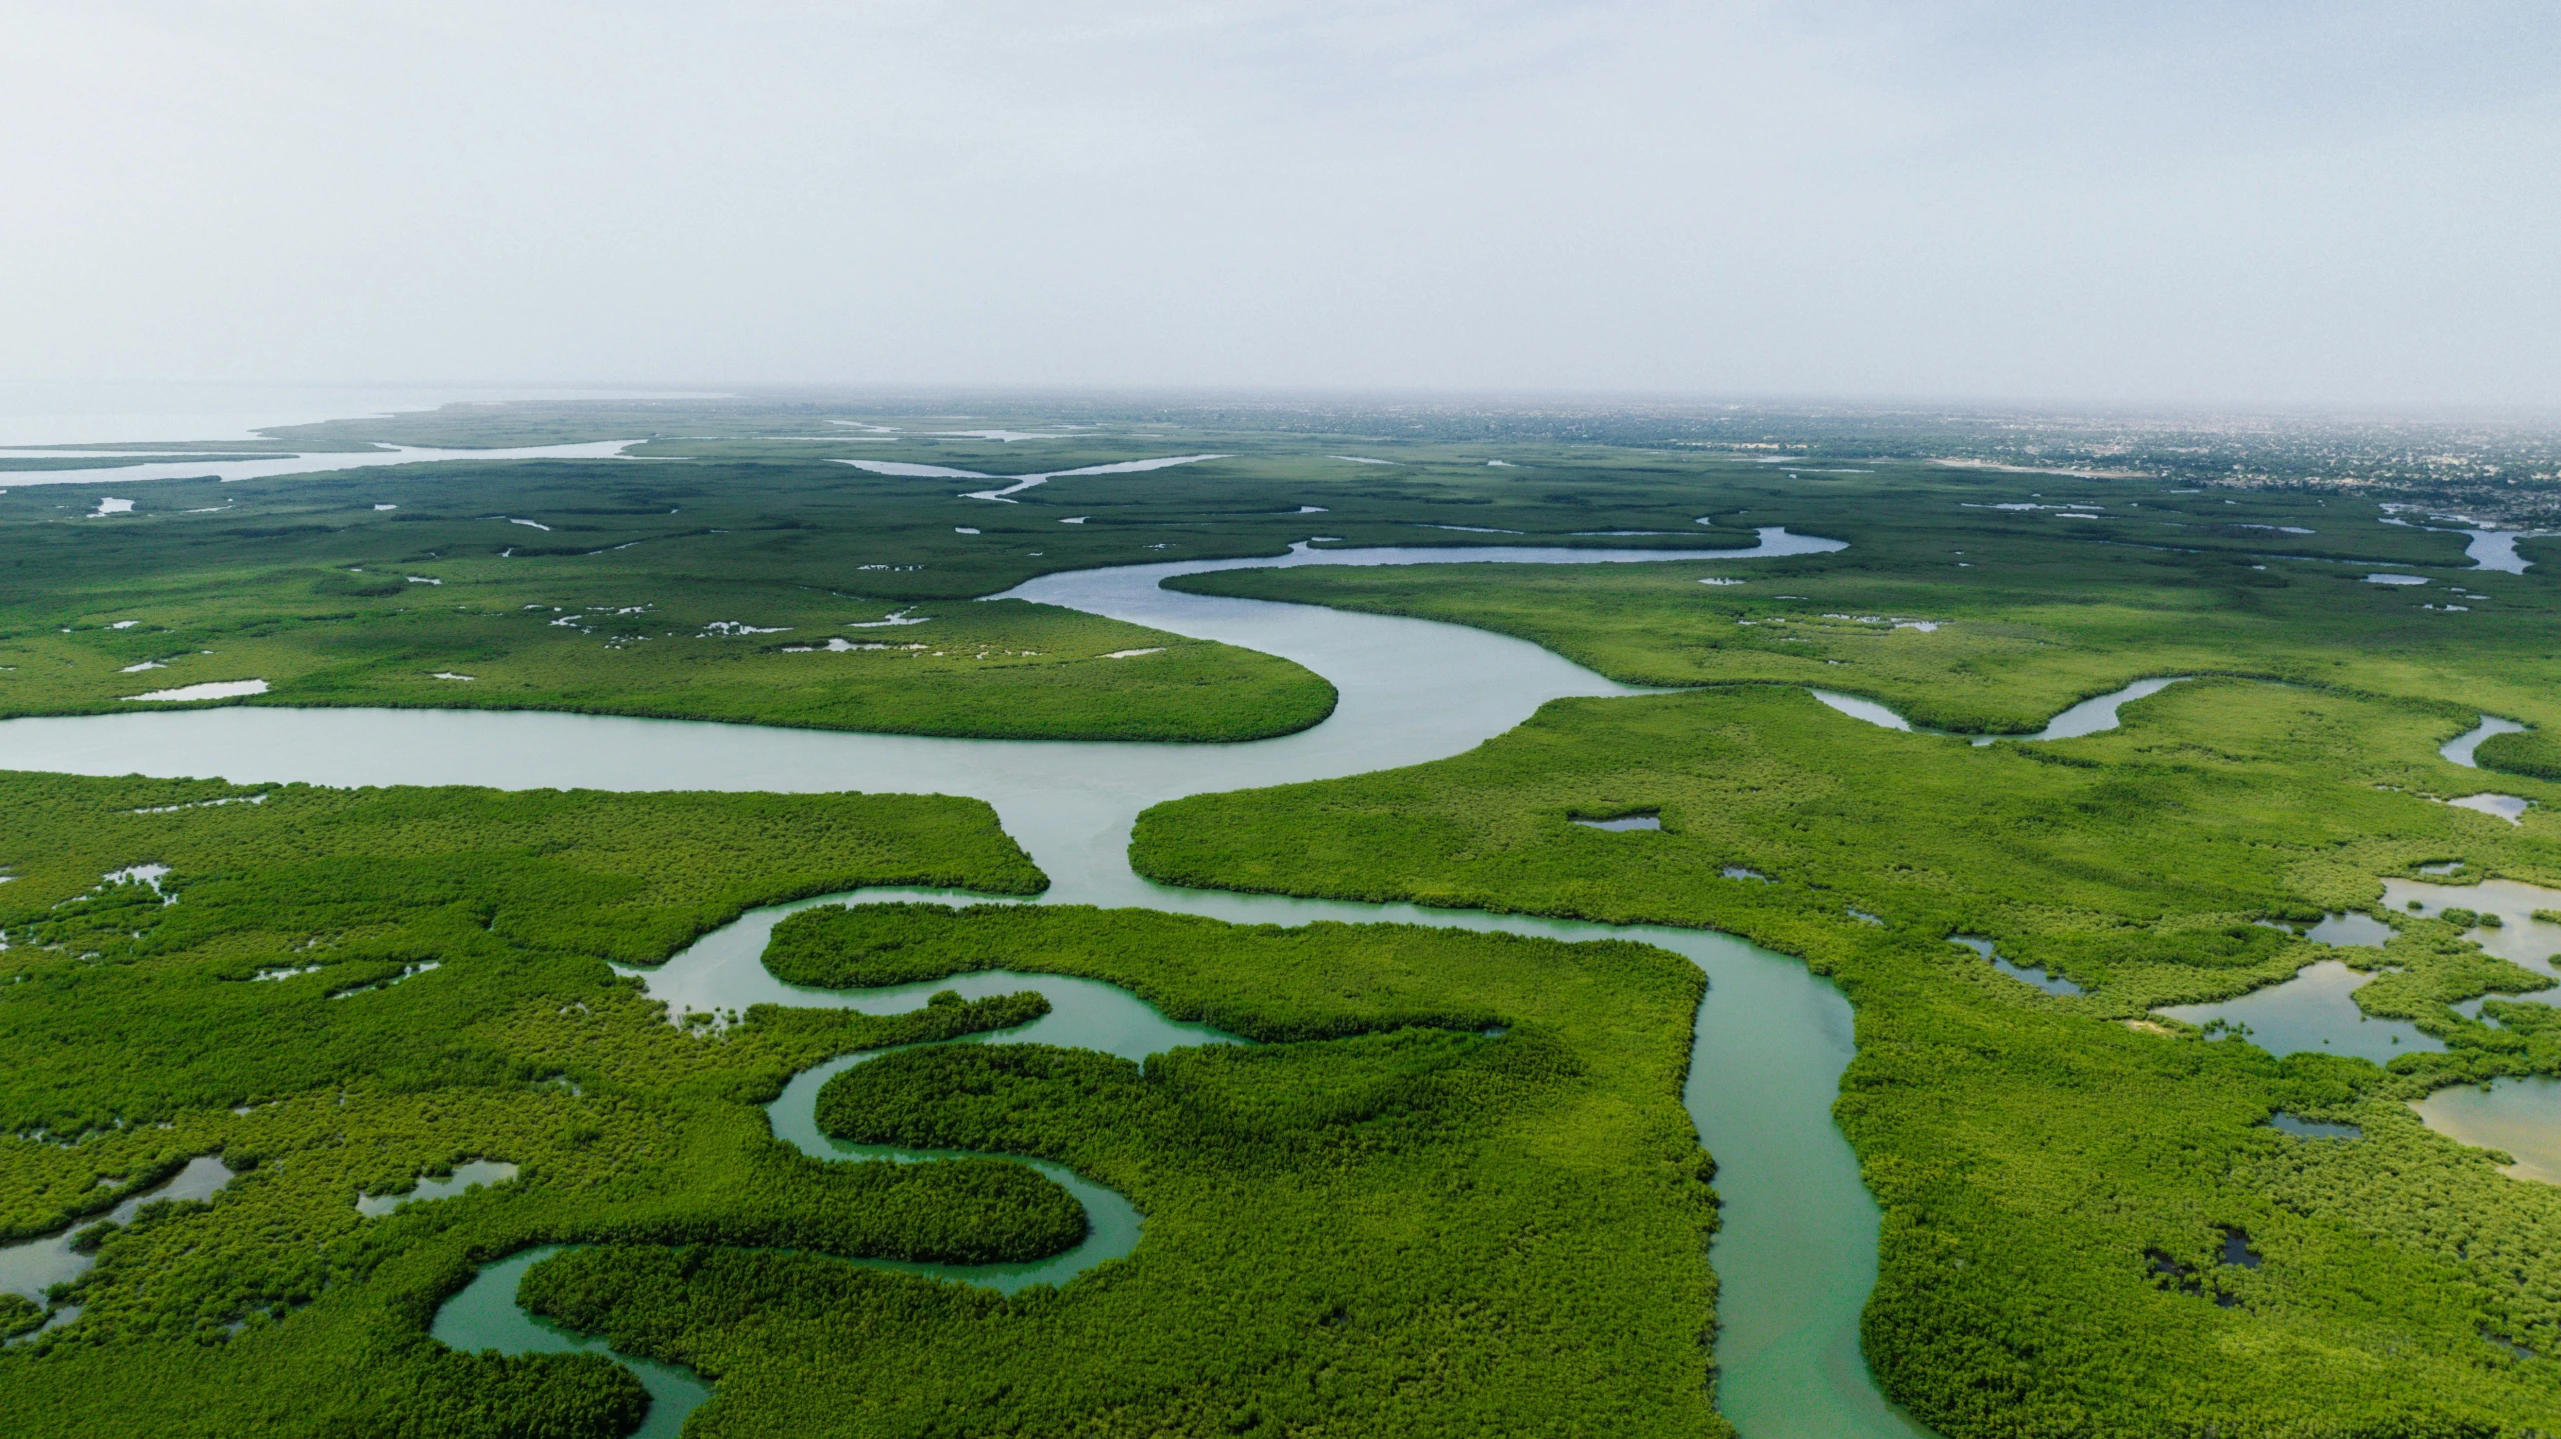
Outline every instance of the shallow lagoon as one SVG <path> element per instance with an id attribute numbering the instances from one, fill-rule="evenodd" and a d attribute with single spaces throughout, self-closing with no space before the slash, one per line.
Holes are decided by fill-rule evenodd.
<path id="1" fill-rule="evenodd" d="M 2487 953 L 2541 973 L 2561 977 L 2552 957 L 2561 953 L 2561 925 L 2534 918 L 2537 911 L 2561 912 L 2561 892 L 2517 881 L 2493 879 L 2470 885 L 2448 885 L 2395 877 L 2384 880 L 2386 908 L 2434 917 L 2453 907 L 2498 916 L 2502 922 L 2498 927 L 2474 927 L 2464 935 Z"/>
<path id="2" fill-rule="evenodd" d="M 2467 1145 L 2506 1151 L 2516 1162 L 2503 1168 L 2511 1177 L 2561 1185 L 2561 1080 L 2532 1077 L 2498 1080 L 2487 1090 L 2471 1085 L 2439 1090 L 2412 1106 L 2429 1127 Z"/>
<path id="3" fill-rule="evenodd" d="M 2230 1026 L 2247 1026 L 2248 1034 L 2239 1036 L 2277 1056 L 2305 1050 L 2353 1055 L 2384 1064 L 2403 1053 L 2443 1051 L 2447 1046 L 2407 1021 L 2367 1017 L 2356 1005 L 2352 993 L 2374 977 L 2334 960 L 2322 960 L 2306 967 L 2292 979 L 2233 999 L 2206 1004 L 2165 1007 L 2155 1012 L 2190 1024 L 2205 1025 L 2219 1020 Z"/>

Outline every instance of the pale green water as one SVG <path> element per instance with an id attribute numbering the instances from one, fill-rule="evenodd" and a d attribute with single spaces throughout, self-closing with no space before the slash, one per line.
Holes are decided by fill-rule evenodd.
<path id="1" fill-rule="evenodd" d="M 1342 700 L 1326 724 L 1279 740 L 1220 746 L 964 741 L 521 712 L 226 709 L 0 722 L 0 766 L 85 773 L 220 776 L 238 781 L 718 790 L 936 792 L 983 797 L 1054 882 L 1044 901 L 1158 908 L 1247 923 L 1401 922 L 1582 940 L 1620 937 L 1658 944 L 1696 961 L 1710 978 L 1684 1101 L 1717 1165 L 1723 1224 L 1709 1256 L 1720 1278 L 1719 1406 L 1748 1439 L 1877 1439 L 1923 1433 L 1878 1394 L 1858 1349 L 1858 1316 L 1874 1281 L 1879 1215 L 1829 1111 L 1853 1048 L 1850 1006 L 1799 962 L 1716 933 L 1174 889 L 1145 882 L 1126 865 L 1130 824 L 1145 806 L 1184 795 L 1352 774 L 1455 755 L 1513 727 L 1551 697 L 1638 694 L 1522 641 L 1433 622 L 1161 591 L 1168 574 L 1279 563 L 1440 563 L 1502 559 L 1578 562 L 1699 558 L 1664 552 L 1423 550 L 1299 553 L 1284 560 L 1170 564 L 1048 576 L 1013 594 L 1276 654 L 1308 666 L 1336 685 Z M 779 909 L 749 916 L 650 974 L 651 991 L 678 1009 L 725 1010 L 766 998 L 789 1003 L 875 1003 L 781 986 L 756 962 Z M 1070 996 L 1079 982 L 1029 976 L 986 983 Z M 1762 554 L 1836 547 L 1764 531 Z M 496 1295 L 495 1267 L 465 1293 Z M 875 890 L 860 899 L 941 897 Z M 1099 1222 L 1106 1202 L 1080 1193 Z M 1729 564 L 1757 552 L 1715 554 Z"/>
<path id="2" fill-rule="evenodd" d="M 2539 1077 L 2497 1080 L 2488 1091 L 2470 1085 L 2436 1091 L 2413 1106 L 2428 1126 L 2466 1145 L 2507 1151 L 2515 1162 L 2504 1170 L 2515 1178 L 2561 1185 L 2561 1081 Z"/>

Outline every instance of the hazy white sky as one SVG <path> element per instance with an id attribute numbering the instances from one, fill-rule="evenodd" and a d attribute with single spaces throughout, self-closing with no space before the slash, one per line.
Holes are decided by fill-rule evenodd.
<path id="1" fill-rule="evenodd" d="M 703 383 L 757 381 L 1629 388 L 1714 394 L 2561 404 L 2561 6 L 2514 4 L 1856 3 L 1120 3 L 308 3 L 7 0 L 0 8 L 0 378 Z"/>

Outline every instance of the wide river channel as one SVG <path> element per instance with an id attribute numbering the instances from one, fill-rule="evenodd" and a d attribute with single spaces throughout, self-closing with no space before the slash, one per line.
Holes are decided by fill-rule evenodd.
<path id="1" fill-rule="evenodd" d="M 1879 1215 L 1829 1111 L 1854 1046 L 1850 1006 L 1798 961 L 1713 932 L 1176 889 L 1142 880 L 1126 862 L 1132 822 L 1146 806 L 1186 795 L 1335 777 L 1449 757 L 1513 728 L 1551 698 L 1639 694 L 1524 641 L 1436 622 L 1164 591 L 1161 579 L 1205 570 L 1308 564 L 1714 561 L 1837 550 L 1840 543 L 1763 529 L 1757 548 L 1716 552 L 1495 548 L 1295 551 L 1283 558 L 1131 566 L 1045 576 L 1009 594 L 1286 657 L 1327 678 L 1341 697 L 1330 719 L 1298 735 L 1235 745 L 952 740 L 544 713 L 231 707 L 0 723 L 0 768 L 94 774 L 138 773 L 343 786 L 465 784 L 521 789 L 939 792 L 983 798 L 1053 882 L 1038 902 L 1148 907 L 1246 923 L 1395 922 L 1582 940 L 1632 938 L 1681 953 L 1708 975 L 1683 1102 L 1717 1165 L 1723 1223 L 1709 1256 L 1720 1282 L 1719 1408 L 1749 1439 L 1859 1439 L 1926 1434 L 1877 1392 L 1858 1346 L 1858 1317 L 1874 1282 Z M 763 910 L 705 939 L 648 977 L 652 993 L 679 1009 L 736 1009 L 757 1001 L 911 1008 L 922 994 L 787 992 L 755 961 L 777 912 Z M 976 994 L 1039 987 L 1060 1006 L 1051 1018 L 988 1040 L 1080 1043 L 1139 1052 L 1224 1037 L 1166 1023 L 1117 991 L 1050 976 L 982 975 L 951 985 Z M 477 1319 L 451 1304 L 436 1328 L 459 1338 L 516 1325 L 512 1279 L 538 1256 L 524 1254 L 489 1269 L 464 1297 L 492 1311 Z M 1096 1228 L 1078 1254 L 1135 1243 L 1139 1219 L 1118 1198 L 1075 1179 Z M 805 1122 L 814 1073 L 772 1106 L 778 1136 L 833 1154 Z M 949 1275 L 1010 1289 L 1013 1276 Z M 916 897 L 877 890 L 855 898 Z"/>

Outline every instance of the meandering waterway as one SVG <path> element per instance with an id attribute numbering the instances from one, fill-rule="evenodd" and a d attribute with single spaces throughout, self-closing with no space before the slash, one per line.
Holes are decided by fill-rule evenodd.
<path id="1" fill-rule="evenodd" d="M 1717 1165 L 1724 1221 L 1709 1258 L 1720 1276 L 1719 1405 L 1749 1439 L 1922 1434 L 1877 1392 L 1858 1349 L 1857 1319 L 1874 1279 L 1879 1214 L 1829 1113 L 1854 1045 L 1849 1005 L 1798 961 L 1710 932 L 1173 889 L 1141 880 L 1126 863 L 1131 822 L 1146 806 L 1183 795 L 1345 775 L 1449 757 L 1512 728 L 1550 698 L 1639 694 L 1521 640 L 1430 621 L 1163 591 L 1162 578 L 1206 570 L 1300 564 L 1729 561 L 1842 549 L 1841 543 L 1764 529 L 1754 549 L 1708 552 L 1498 548 L 1316 551 L 1302 545 L 1283 558 L 1163 564 L 1048 575 L 1010 594 L 1259 650 L 1302 663 L 1335 684 L 1341 700 L 1329 721 L 1300 734 L 1239 745 L 972 741 L 525 712 L 227 708 L 0 722 L 0 763 L 12 768 L 364 785 L 465 783 L 510 788 L 933 792 L 984 797 L 1054 883 L 1042 901 L 1149 907 L 1251 923 L 1400 922 L 1577 939 L 1628 938 L 1661 945 L 1696 961 L 1708 975 L 1684 1102 Z M 764 911 L 711 936 L 651 976 L 652 992 L 684 1008 L 725 1009 L 784 996 L 756 959 L 777 912 Z M 529 1257 L 516 1256 L 496 1297 L 490 1270 L 465 1294 L 522 1318 L 507 1299 Z M 911 1004 L 919 998 L 806 991 L 787 1002 Z M 1083 982 L 992 974 L 969 981 L 993 991 Z M 777 1100 L 776 1133 L 807 1145 L 794 1109 Z M 587 1342 L 522 1322 L 555 1348 Z M 991 1040 L 1044 1038 L 1039 1024 Z M 916 897 L 882 890 L 857 899 Z"/>

